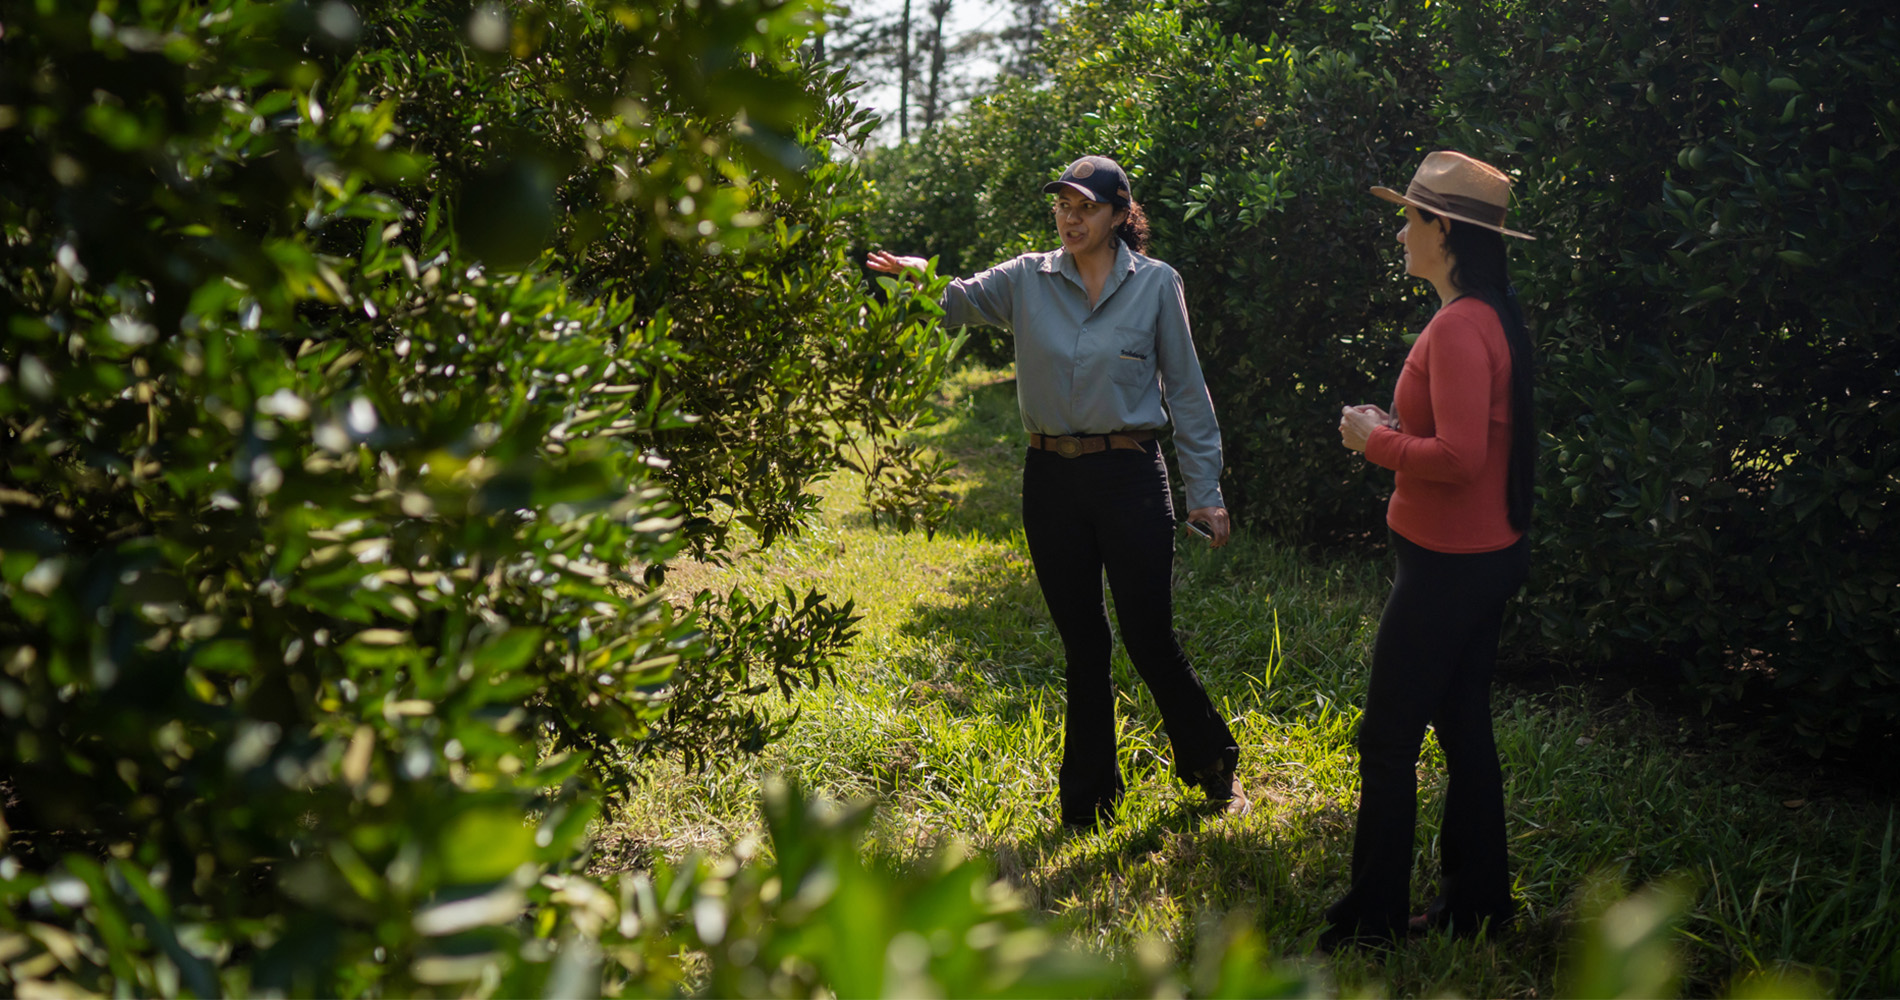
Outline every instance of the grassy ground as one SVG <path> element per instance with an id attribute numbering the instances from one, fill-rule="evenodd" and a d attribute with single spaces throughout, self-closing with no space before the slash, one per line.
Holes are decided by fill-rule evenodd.
<path id="1" fill-rule="evenodd" d="M 1323 907 L 1342 892 L 1348 875 L 1356 758 L 1351 743 L 1386 571 L 1380 561 L 1320 563 L 1247 535 L 1217 553 L 1183 535 L 1177 566 L 1177 624 L 1186 648 L 1243 744 L 1242 775 L 1257 808 L 1246 818 L 1208 817 L 1169 775 L 1169 747 L 1152 704 L 1124 658 L 1117 654 L 1121 763 L 1130 788 L 1117 824 L 1087 835 L 1058 830 L 1054 788 L 1063 710 L 1060 646 L 1036 588 L 1017 520 L 1020 432 L 1008 373 L 973 370 L 960 374 L 945 394 L 945 420 L 925 434 L 962 464 L 958 513 L 934 538 L 875 530 L 856 505 L 854 483 L 835 481 L 823 518 L 805 537 L 726 571 L 688 570 L 671 584 L 810 586 L 857 601 L 865 622 L 837 684 L 800 694 L 798 726 L 762 758 L 695 775 L 662 766 L 606 834 L 614 857 L 720 848 L 757 828 L 756 791 L 761 774 L 786 771 L 835 796 L 876 795 L 884 802 L 872 850 L 907 859 L 957 837 L 986 855 L 1051 922 L 1097 948 L 1122 949 L 1156 937 L 1189 954 L 1200 930 L 1232 911 L 1245 912 L 1288 960 L 1315 963 L 1342 994 L 1553 996 L 1566 952 L 1566 917 L 1585 878 L 1606 871 L 1629 886 L 1677 872 L 1695 898 L 1680 931 L 1691 993 L 1719 993 L 1759 969 L 1805 972 L 1839 995 L 1890 995 L 1900 990 L 1900 919 L 1891 804 L 1848 792 L 1817 797 L 1795 769 L 1733 730 L 1717 733 L 1596 692 L 1527 693 L 1505 684 L 1495 696 L 1521 922 L 1497 943 L 1421 938 L 1387 953 L 1309 956 Z M 1418 899 L 1429 893 L 1443 783 L 1442 760 L 1429 740 L 1421 769 Z"/>

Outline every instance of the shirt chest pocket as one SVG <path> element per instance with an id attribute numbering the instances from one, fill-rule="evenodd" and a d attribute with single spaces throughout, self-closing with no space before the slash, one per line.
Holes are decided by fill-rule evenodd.
<path id="1" fill-rule="evenodd" d="M 1152 330 L 1135 327 L 1116 327 L 1115 332 L 1115 344 L 1118 350 L 1110 363 L 1111 379 L 1118 384 L 1131 387 L 1143 387 L 1154 383 L 1157 376 L 1155 340 Z"/>

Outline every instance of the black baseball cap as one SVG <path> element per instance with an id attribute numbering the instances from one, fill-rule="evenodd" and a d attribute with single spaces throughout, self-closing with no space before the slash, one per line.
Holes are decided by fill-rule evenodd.
<path id="1" fill-rule="evenodd" d="M 1069 165 L 1059 179 L 1044 185 L 1041 192 L 1054 195 L 1066 188 L 1097 202 L 1117 208 L 1128 208 L 1132 202 L 1131 188 L 1124 169 L 1114 160 L 1102 156 L 1090 155 L 1079 158 Z"/>

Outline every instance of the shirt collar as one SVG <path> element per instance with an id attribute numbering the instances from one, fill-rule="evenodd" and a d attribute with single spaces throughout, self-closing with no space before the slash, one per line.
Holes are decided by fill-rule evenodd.
<path id="1" fill-rule="evenodd" d="M 1125 276 L 1133 272 L 1135 265 L 1133 252 L 1126 242 L 1116 237 L 1116 258 L 1105 285 L 1101 298 L 1104 302 L 1119 285 Z M 1064 248 L 1059 248 L 1046 257 L 1041 267 L 1043 273 L 1058 273 L 1067 277 L 1080 287 L 1083 283 L 1073 256 Z"/>

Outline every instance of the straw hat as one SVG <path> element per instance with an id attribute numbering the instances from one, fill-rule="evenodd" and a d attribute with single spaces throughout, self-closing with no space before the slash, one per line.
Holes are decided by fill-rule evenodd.
<path id="1" fill-rule="evenodd" d="M 1418 208 L 1519 238 L 1533 240 L 1534 236 L 1506 228 L 1503 224 L 1509 200 L 1510 178 L 1495 167 L 1458 152 L 1434 151 L 1427 155 L 1403 194 L 1375 185 L 1370 192 L 1385 200 Z"/>

